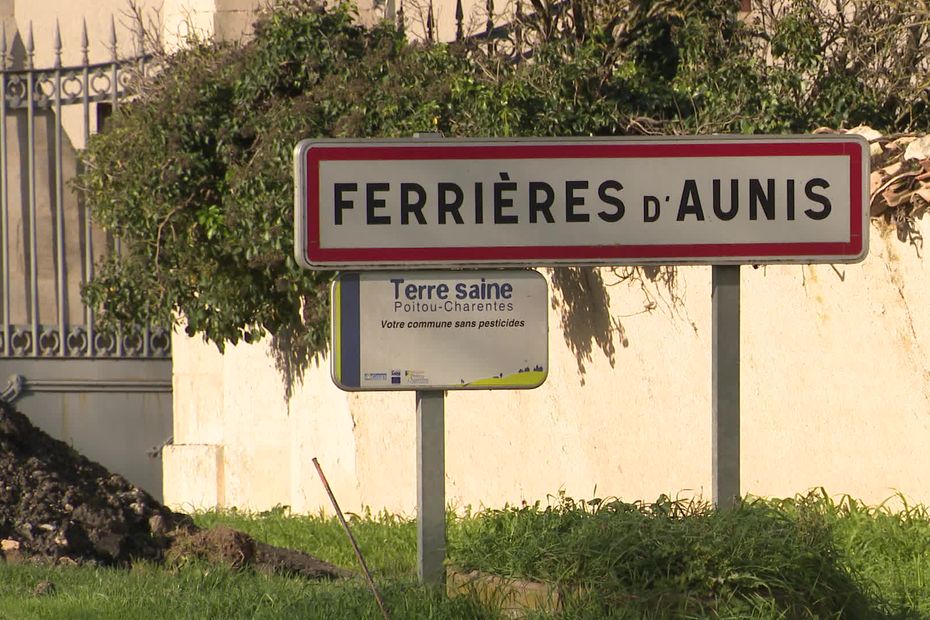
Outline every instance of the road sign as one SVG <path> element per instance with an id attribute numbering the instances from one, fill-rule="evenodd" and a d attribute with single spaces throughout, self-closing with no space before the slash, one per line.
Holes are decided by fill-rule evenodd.
<path id="1" fill-rule="evenodd" d="M 332 284 L 332 375 L 335 383 L 344 390 L 428 390 L 536 388 L 545 381 L 548 369 L 547 283 L 541 274 L 528 270 L 485 270 L 460 272 L 450 271 L 371 272 L 340 274 Z"/>
<path id="2" fill-rule="evenodd" d="M 361 268 L 639 264 L 712 264 L 854 262 L 864 259 L 868 249 L 868 143 L 859 136 L 847 134 L 775 137 L 714 136 L 637 139 L 377 140 L 306 140 L 295 148 L 295 255 L 300 264 L 309 268 Z"/>

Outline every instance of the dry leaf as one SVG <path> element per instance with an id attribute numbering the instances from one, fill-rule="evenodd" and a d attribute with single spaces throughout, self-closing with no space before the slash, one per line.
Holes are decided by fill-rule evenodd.
<path id="1" fill-rule="evenodd" d="M 910 160 L 914 159 L 919 160 L 924 160 L 930 158 L 930 136 L 923 136 L 916 139 L 909 144 L 905 150 L 904 157 L 905 160 Z"/>
<path id="2" fill-rule="evenodd" d="M 877 195 L 873 197 L 870 206 L 870 217 L 877 217 L 883 214 L 889 208 L 887 204 L 884 200 L 881 195 Z"/>
<path id="3" fill-rule="evenodd" d="M 884 178 L 889 178 L 895 175 L 901 171 L 904 167 L 902 162 L 898 161 L 891 164 L 879 170 L 884 174 Z"/>
<path id="4" fill-rule="evenodd" d="M 914 191 L 914 193 L 922 199 L 928 203 L 930 203 L 930 186 L 925 185 Z"/>
<path id="5" fill-rule="evenodd" d="M 884 134 L 866 125 L 861 125 L 851 129 L 847 133 L 864 136 L 869 142 L 873 142 L 881 138 Z"/>
<path id="6" fill-rule="evenodd" d="M 894 183 L 883 191 L 882 195 L 886 203 L 892 207 L 896 207 L 907 202 L 914 192 L 909 186 L 909 184 L 901 183 Z"/>

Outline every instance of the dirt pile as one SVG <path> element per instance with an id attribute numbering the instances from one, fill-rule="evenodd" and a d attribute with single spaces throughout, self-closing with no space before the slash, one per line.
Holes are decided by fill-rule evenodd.
<path id="1" fill-rule="evenodd" d="M 147 493 L 78 453 L 66 444 L 51 437 L 31 424 L 28 418 L 4 403 L 0 403 L 0 537 L 5 555 L 36 556 L 58 560 L 63 557 L 76 562 L 94 561 L 106 564 L 119 564 L 134 558 L 161 561 L 174 533 L 194 530 L 190 519 L 163 506 Z"/>
<path id="2" fill-rule="evenodd" d="M 255 541 L 245 534 L 224 528 L 199 530 L 188 516 L 170 510 L 145 492 L 32 425 L 27 417 L 0 400 L 0 557 L 7 560 L 35 559 L 63 563 L 121 565 L 136 560 L 160 561 L 190 556 L 228 564 L 237 568 L 248 566 L 318 578 L 346 577 L 349 572 L 304 553 L 275 547 Z"/>
<path id="3" fill-rule="evenodd" d="M 236 568 L 252 567 L 267 572 L 294 574 L 314 579 L 327 579 L 352 576 L 352 572 L 317 559 L 311 555 L 295 550 L 277 547 L 255 540 L 243 533 L 223 526 L 218 526 L 210 529 L 181 534 L 175 537 L 165 556 L 170 560 L 191 557 L 195 557 L 213 563 L 222 564 Z"/>

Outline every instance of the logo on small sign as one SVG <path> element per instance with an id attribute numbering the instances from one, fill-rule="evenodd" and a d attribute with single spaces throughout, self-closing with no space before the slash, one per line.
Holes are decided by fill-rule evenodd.
<path id="1" fill-rule="evenodd" d="M 422 370 L 405 370 L 404 375 L 405 383 L 413 385 L 422 385 L 430 383 Z"/>

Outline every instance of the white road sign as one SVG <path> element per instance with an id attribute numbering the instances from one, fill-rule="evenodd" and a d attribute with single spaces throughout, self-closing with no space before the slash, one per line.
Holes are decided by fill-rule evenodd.
<path id="1" fill-rule="evenodd" d="M 776 137 L 726 136 L 642 139 L 360 140 L 306 140 L 295 149 L 295 252 L 298 261 L 307 268 L 384 268 L 407 266 L 557 265 L 818 262 L 855 262 L 864 258 L 868 248 L 868 196 L 869 148 L 864 138 L 850 134 Z"/>
<path id="2" fill-rule="evenodd" d="M 427 390 L 536 388 L 545 381 L 548 371 L 547 283 L 540 273 L 529 270 L 487 270 L 479 271 L 429 271 L 341 273 L 332 286 L 332 378 L 344 390 Z"/>

